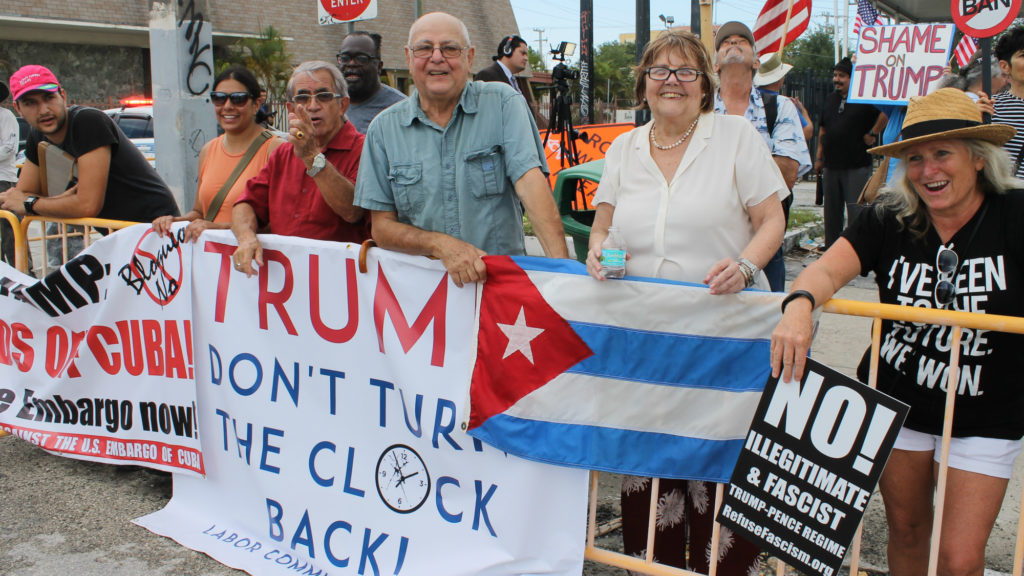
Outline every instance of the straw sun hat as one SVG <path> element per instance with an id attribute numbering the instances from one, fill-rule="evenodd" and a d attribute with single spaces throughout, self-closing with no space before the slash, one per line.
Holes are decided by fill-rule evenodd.
<path id="1" fill-rule="evenodd" d="M 963 92 L 955 88 L 943 88 L 925 96 L 911 98 L 901 132 L 902 141 L 869 149 L 869 153 L 893 157 L 899 157 L 906 147 L 920 143 L 943 139 L 974 139 L 983 140 L 1001 146 L 1015 135 L 1015 128 L 1000 124 L 982 124 L 982 114 L 973 100 Z"/>

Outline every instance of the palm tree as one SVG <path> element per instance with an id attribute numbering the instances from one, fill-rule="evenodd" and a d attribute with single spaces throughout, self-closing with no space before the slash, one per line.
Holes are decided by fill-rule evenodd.
<path id="1" fill-rule="evenodd" d="M 293 65 L 291 61 L 293 56 L 286 51 L 286 43 L 280 32 L 272 26 L 262 27 L 258 38 L 242 38 L 230 47 L 225 58 L 218 65 L 218 71 L 232 65 L 243 65 L 251 71 L 268 91 L 268 100 L 275 101 L 282 96 Z"/>

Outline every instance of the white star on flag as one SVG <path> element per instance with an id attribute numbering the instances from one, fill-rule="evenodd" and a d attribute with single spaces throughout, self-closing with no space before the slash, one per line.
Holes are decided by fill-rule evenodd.
<path id="1" fill-rule="evenodd" d="M 508 339 L 508 343 L 502 359 L 507 358 L 517 351 L 521 352 L 533 365 L 534 361 L 530 342 L 545 331 L 544 329 L 531 327 L 526 324 L 524 307 L 521 307 L 516 321 L 513 325 L 497 323 L 498 326 Z"/>

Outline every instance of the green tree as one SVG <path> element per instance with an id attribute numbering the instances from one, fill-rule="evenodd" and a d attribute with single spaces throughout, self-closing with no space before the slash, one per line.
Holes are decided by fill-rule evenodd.
<path id="1" fill-rule="evenodd" d="M 631 102 L 633 98 L 634 81 L 632 66 L 635 60 L 635 43 L 620 43 L 616 41 L 602 44 L 596 50 L 594 56 L 594 84 L 595 99 L 599 101 L 612 101 L 627 100 Z"/>
<path id="2" fill-rule="evenodd" d="M 528 50 L 529 66 L 531 71 L 536 72 L 547 72 L 548 70 L 543 58 L 542 55 L 527 45 Z"/>
<path id="3" fill-rule="evenodd" d="M 267 88 L 269 100 L 274 101 L 283 97 L 285 86 L 291 72 L 293 55 L 287 52 L 286 43 L 280 32 L 271 25 L 261 29 L 259 36 L 255 38 L 242 38 L 229 47 L 224 58 L 217 63 L 218 72 L 232 65 L 242 65 L 250 70 L 261 84 Z"/>
<path id="4" fill-rule="evenodd" d="M 783 60 L 794 67 L 795 71 L 811 70 L 827 75 L 831 72 L 834 62 L 833 34 L 830 28 L 819 24 L 814 30 L 804 34 L 791 44 L 785 47 Z"/>

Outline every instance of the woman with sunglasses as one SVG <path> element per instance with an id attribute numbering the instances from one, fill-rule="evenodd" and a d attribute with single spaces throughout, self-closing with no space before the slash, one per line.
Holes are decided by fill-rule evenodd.
<path id="1" fill-rule="evenodd" d="M 596 207 L 587 260 L 588 273 L 604 281 L 601 248 L 611 225 L 617 228 L 628 249 L 627 274 L 709 285 L 711 294 L 732 294 L 747 287 L 770 288 L 761 268 L 772 258 L 782 242 L 785 226 L 780 196 L 789 192 L 761 136 L 743 116 L 714 115 L 714 78 L 710 57 L 698 38 L 688 33 L 667 33 L 649 43 L 638 68 L 635 94 L 642 107 L 651 109 L 652 121 L 616 138 L 606 153 L 604 171 L 593 201 Z M 654 556 L 661 563 L 708 573 L 708 550 L 713 522 L 715 485 L 706 481 L 661 479 Z M 624 547 L 627 554 L 640 555 L 647 545 L 646 535 L 651 486 L 650 478 L 625 477 L 622 493 Z M 759 550 L 750 543 L 725 537 L 718 562 L 719 574 L 746 574 L 757 562 Z"/>
<path id="2" fill-rule="evenodd" d="M 983 123 L 979 108 L 964 92 L 947 87 L 924 97 L 912 97 L 901 130 L 902 141 L 871 149 L 872 153 L 899 158 L 896 173 L 872 209 L 863 211 L 828 251 L 797 278 L 783 304 L 783 317 L 772 335 L 771 372 L 785 381 L 802 378 L 813 331 L 812 311 L 858 274 L 875 273 L 882 303 L 1024 317 L 1024 245 L 1021 241 L 1021 225 L 1024 220 L 1024 183 L 1013 179 L 1008 157 L 1000 147 L 1014 135 L 1013 127 Z M 964 329 L 938 563 L 944 574 L 983 574 L 984 552 L 1024 435 L 1024 392 L 1019 375 L 1024 337 L 1005 333 Z M 877 387 L 912 407 L 880 481 L 889 529 L 888 561 L 893 576 L 926 573 L 932 528 L 935 464 L 940 459 L 944 404 L 949 373 L 951 329 L 943 326 L 883 321 Z M 869 357 L 866 353 L 857 375 L 866 382 Z"/>
<path id="3" fill-rule="evenodd" d="M 160 235 L 166 234 L 174 222 L 185 221 L 190 222 L 185 231 L 185 240 L 194 242 L 207 229 L 230 229 L 232 207 L 236 198 L 245 190 L 246 182 L 262 169 L 272 151 L 284 141 L 268 133 L 256 120 L 259 107 L 260 87 L 254 75 L 244 67 L 229 67 L 215 77 L 214 88 L 210 95 L 217 121 L 224 133 L 206 144 L 199 154 L 199 180 L 195 205 L 192 210 L 180 217 L 164 216 L 153 221 L 153 229 Z"/>

